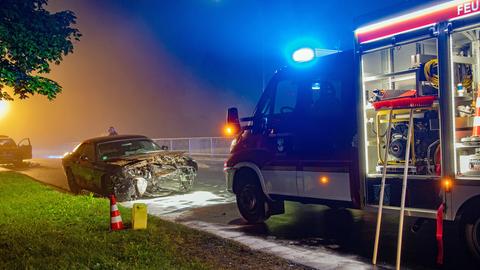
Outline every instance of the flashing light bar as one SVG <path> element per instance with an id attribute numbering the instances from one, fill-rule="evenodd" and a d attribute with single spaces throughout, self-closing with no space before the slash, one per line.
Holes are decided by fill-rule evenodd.
<path id="1" fill-rule="evenodd" d="M 480 13 L 480 0 L 469 1 L 465 0 L 458 0 L 444 3 L 387 20 L 369 25 L 364 27 L 358 28 L 355 32 L 359 43 L 364 43 L 371 42 L 393 36 L 399 34 L 427 27 L 432 26 L 439 22 L 453 20 L 462 18 Z"/>
<path id="2" fill-rule="evenodd" d="M 298 63 L 310 62 L 311 61 L 315 58 L 315 51 L 311 48 L 301 48 L 292 53 L 292 58 L 293 60 Z"/>
<path id="3" fill-rule="evenodd" d="M 342 51 L 338 50 L 325 49 L 304 47 L 304 48 L 297 49 L 297 50 L 293 52 L 292 57 L 293 61 L 299 63 L 304 63 L 309 62 L 317 58 L 328 55 L 341 52 Z"/>

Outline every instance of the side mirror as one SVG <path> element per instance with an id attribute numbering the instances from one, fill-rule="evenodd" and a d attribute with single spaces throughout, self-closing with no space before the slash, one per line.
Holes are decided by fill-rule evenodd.
<path id="1" fill-rule="evenodd" d="M 236 107 L 232 107 L 228 109 L 227 114 L 226 125 L 225 132 L 227 136 L 230 136 L 235 135 L 239 133 L 241 129 L 240 122 L 238 114 L 238 110 Z"/>

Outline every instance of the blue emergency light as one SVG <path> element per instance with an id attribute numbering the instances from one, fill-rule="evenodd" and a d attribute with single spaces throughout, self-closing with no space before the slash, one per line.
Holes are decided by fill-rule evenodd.
<path id="1" fill-rule="evenodd" d="M 303 63 L 312 61 L 315 57 L 315 53 L 314 49 L 310 48 L 300 48 L 293 52 L 292 57 L 293 60 L 298 63 Z"/>

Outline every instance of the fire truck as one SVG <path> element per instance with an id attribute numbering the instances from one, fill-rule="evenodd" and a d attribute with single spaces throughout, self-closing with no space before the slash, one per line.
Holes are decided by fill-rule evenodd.
<path id="1" fill-rule="evenodd" d="M 318 49 L 304 47 L 292 54 L 298 64 L 277 71 L 265 88 L 251 117 L 239 118 L 237 108 L 229 108 L 227 115 L 227 126 L 235 135 L 231 148 L 231 154 L 225 165 L 227 188 L 236 195 L 238 208 L 242 216 L 250 223 L 262 222 L 271 215 L 284 213 L 284 201 L 325 204 L 330 206 L 372 210 L 378 213 L 375 247 L 373 261 L 375 265 L 383 211 L 400 214 L 397 259 L 397 269 L 400 265 L 403 222 L 403 216 L 437 220 L 438 260 L 442 261 L 442 221 L 452 221 L 459 225 L 462 239 L 473 256 L 480 260 L 480 5 L 479 1 L 461 1 L 446 2 L 366 25 L 355 30 L 355 50 L 318 57 Z"/>

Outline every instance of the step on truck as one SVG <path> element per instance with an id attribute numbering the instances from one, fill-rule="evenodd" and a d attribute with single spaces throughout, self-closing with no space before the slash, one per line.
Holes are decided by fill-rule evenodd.
<path id="1" fill-rule="evenodd" d="M 437 219 L 437 236 L 440 254 L 442 250 L 442 221 L 454 221 L 459 227 L 462 239 L 473 256 L 480 259 L 480 10 L 479 1 L 451 1 L 420 9 L 358 28 L 355 32 L 355 50 L 316 57 L 316 49 L 302 48 L 293 55 L 300 63 L 277 71 L 267 85 L 257 104 L 252 116 L 240 119 L 236 108 L 229 108 L 227 115 L 229 130 L 236 134 L 231 146 L 231 154 L 225 165 L 227 188 L 236 195 L 238 208 L 242 216 L 250 223 L 262 222 L 271 215 L 284 213 L 284 201 L 325 204 L 329 206 L 373 210 L 379 213 L 375 249 L 377 246 L 382 210 L 413 217 Z M 398 247 L 401 252 L 401 227 Z"/>

